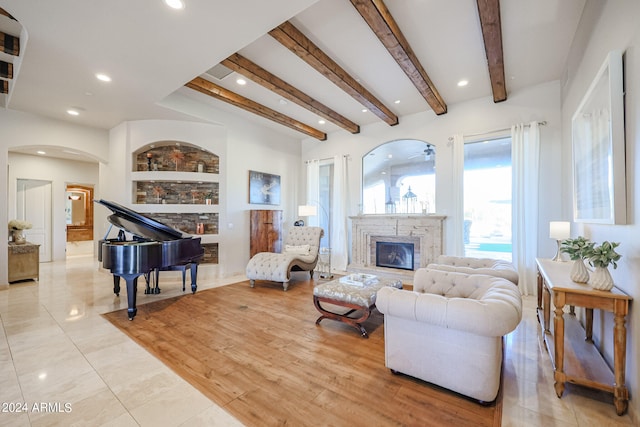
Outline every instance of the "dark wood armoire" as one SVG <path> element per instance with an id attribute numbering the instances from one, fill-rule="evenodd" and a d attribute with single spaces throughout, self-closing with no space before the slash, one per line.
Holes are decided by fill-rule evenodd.
<path id="1" fill-rule="evenodd" d="M 282 248 L 282 210 L 250 210 L 250 258 L 259 252 L 281 252 Z"/>

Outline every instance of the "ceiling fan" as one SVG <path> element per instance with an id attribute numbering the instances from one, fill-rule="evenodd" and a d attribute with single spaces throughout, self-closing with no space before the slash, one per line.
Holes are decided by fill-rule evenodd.
<path id="1" fill-rule="evenodd" d="M 422 151 L 416 153 L 408 157 L 408 159 L 412 159 L 420 156 L 424 156 L 424 160 L 427 161 L 431 159 L 431 155 L 435 153 L 435 151 L 432 145 L 427 143 L 427 147 Z"/>

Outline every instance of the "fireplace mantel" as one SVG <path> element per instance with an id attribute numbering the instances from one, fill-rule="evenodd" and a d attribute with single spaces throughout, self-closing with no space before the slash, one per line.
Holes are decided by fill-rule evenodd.
<path id="1" fill-rule="evenodd" d="M 375 242 L 385 237 L 397 242 L 416 242 L 414 265 L 416 269 L 436 261 L 437 257 L 443 253 L 443 227 L 446 216 L 442 215 L 399 214 L 374 214 L 370 215 L 350 216 L 352 228 L 352 243 L 351 262 L 348 267 L 348 271 L 369 273 L 378 275 L 383 277 L 388 276 L 399 278 L 406 282 L 412 282 L 414 271 L 381 267 L 376 267 Z"/>

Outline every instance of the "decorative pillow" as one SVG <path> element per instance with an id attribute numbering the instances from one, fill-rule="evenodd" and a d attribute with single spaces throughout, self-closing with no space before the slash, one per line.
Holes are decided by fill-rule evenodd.
<path id="1" fill-rule="evenodd" d="M 308 245 L 285 245 L 285 253 L 297 255 L 308 255 L 310 252 L 310 245 L 306 244 Z"/>

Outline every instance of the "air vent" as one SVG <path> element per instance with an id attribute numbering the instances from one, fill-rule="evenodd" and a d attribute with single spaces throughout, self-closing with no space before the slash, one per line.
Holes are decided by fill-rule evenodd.
<path id="1" fill-rule="evenodd" d="M 215 78 L 219 80 L 221 80 L 228 76 L 228 75 L 232 73 L 232 70 L 221 64 L 217 64 L 206 72 L 205 74 L 206 74 Z"/>

